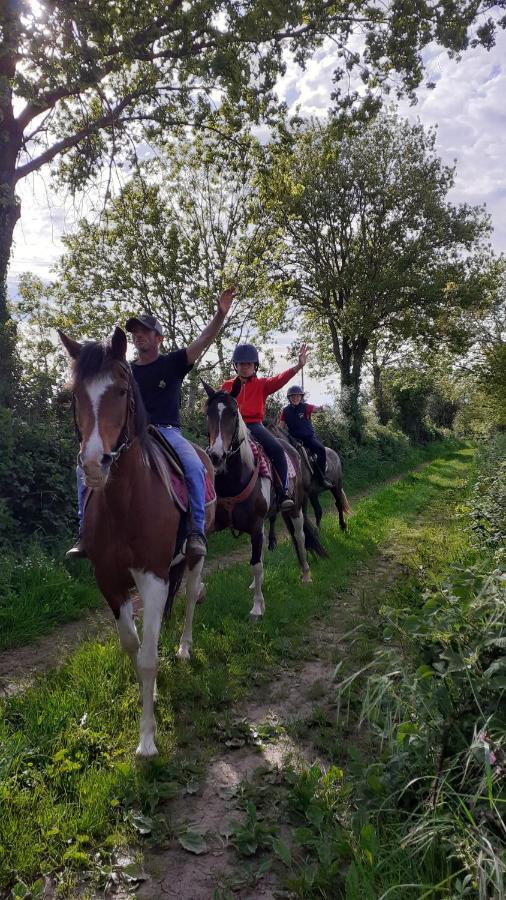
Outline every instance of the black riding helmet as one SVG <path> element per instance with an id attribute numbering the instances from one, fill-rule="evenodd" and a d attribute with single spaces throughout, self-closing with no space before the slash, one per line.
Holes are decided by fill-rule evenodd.
<path id="1" fill-rule="evenodd" d="M 255 366 L 255 372 L 258 368 L 259 364 L 259 359 L 258 352 L 255 346 L 250 344 L 241 344 L 236 346 L 233 354 L 232 361 L 235 368 L 240 363 L 253 363 Z"/>
<path id="2" fill-rule="evenodd" d="M 298 385 L 293 385 L 288 388 L 287 395 L 286 393 L 287 398 L 294 395 L 300 395 L 304 398 L 305 393 L 303 389 Z"/>

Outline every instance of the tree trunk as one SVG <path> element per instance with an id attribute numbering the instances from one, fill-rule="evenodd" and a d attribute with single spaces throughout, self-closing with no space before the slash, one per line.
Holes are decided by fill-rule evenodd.
<path id="1" fill-rule="evenodd" d="M 381 425 L 387 425 L 389 420 L 389 408 L 383 393 L 382 372 L 381 368 L 377 360 L 376 354 L 373 351 L 373 363 L 372 367 L 373 375 L 374 399 L 375 407 L 378 420 Z"/>
<path id="2" fill-rule="evenodd" d="M 352 438 L 361 444 L 363 433 L 363 426 L 359 403 L 359 399 L 363 358 L 367 344 L 364 339 L 359 339 L 353 343 L 343 335 L 340 367 L 341 379 L 341 408 L 348 422 Z"/>
<path id="3" fill-rule="evenodd" d="M 16 174 L 16 164 L 22 144 L 22 131 L 14 115 L 12 104 L 12 80 L 15 74 L 18 57 L 17 51 L 18 47 L 21 9 L 18 0 L 5 0 L 0 17 L 0 22 L 3 40 L 0 56 L 0 406 L 10 405 L 13 397 L 15 380 L 13 368 L 15 336 L 15 326 L 10 320 L 7 299 L 7 274 L 13 240 L 14 227 L 20 214 L 20 206 L 15 194 Z"/>

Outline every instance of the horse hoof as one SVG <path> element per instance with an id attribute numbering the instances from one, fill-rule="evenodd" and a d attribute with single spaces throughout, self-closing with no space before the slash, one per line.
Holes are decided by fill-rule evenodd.
<path id="1" fill-rule="evenodd" d="M 185 661 L 189 661 L 190 659 L 190 653 L 188 648 L 186 648 L 180 647 L 177 652 L 176 657 L 178 660 Z"/>
<path id="2" fill-rule="evenodd" d="M 312 583 L 312 579 L 310 571 L 302 575 L 302 583 L 307 584 Z"/>
<path id="3" fill-rule="evenodd" d="M 158 755 L 158 751 L 154 742 L 154 738 L 142 738 L 136 750 L 136 756 L 143 759 L 148 759 Z"/>
<path id="4" fill-rule="evenodd" d="M 254 624 L 258 623 L 262 617 L 261 614 L 256 614 L 250 613 L 250 621 L 253 625 Z"/>
<path id="5" fill-rule="evenodd" d="M 206 590 L 204 586 L 202 584 L 202 588 L 196 601 L 197 605 L 201 605 L 205 602 L 206 598 Z"/>

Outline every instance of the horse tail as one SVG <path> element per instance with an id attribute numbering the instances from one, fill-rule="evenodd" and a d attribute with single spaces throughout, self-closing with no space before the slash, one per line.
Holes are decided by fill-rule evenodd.
<path id="1" fill-rule="evenodd" d="M 303 524 L 305 539 L 305 544 L 306 550 L 322 558 L 328 558 L 329 555 L 325 549 L 320 539 L 319 533 L 317 529 L 308 518 L 304 515 L 304 526 Z"/>
<path id="2" fill-rule="evenodd" d="M 186 559 L 184 556 L 181 561 L 172 566 L 169 572 L 169 577 L 167 598 L 164 610 L 164 618 L 169 618 L 172 610 L 173 601 L 181 585 L 186 565 Z"/>
<path id="3" fill-rule="evenodd" d="M 344 514 L 349 516 L 352 515 L 352 509 L 350 504 L 344 491 L 341 486 L 340 492 L 343 511 Z"/>

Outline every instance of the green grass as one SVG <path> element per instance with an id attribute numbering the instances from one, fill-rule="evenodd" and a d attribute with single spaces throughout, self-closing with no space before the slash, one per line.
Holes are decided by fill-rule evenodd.
<path id="1" fill-rule="evenodd" d="M 28 547 L 24 559 L 11 553 L 4 555 L 0 562 L 0 651 L 32 642 L 51 631 L 64 622 L 80 618 L 86 611 L 102 606 L 102 601 L 89 567 L 82 566 L 77 580 L 64 565 L 39 546 L 34 544 Z"/>
<path id="2" fill-rule="evenodd" d="M 116 640 L 103 645 L 89 643 L 73 654 L 62 669 L 45 677 L 23 695 L 6 702 L 0 733 L 0 885 L 7 886 L 20 876 L 28 880 L 57 867 L 90 866 L 98 847 L 104 855 L 133 836 L 132 818 L 136 812 L 153 813 L 168 781 L 185 783 L 227 729 L 234 701 L 254 692 L 276 673 L 276 668 L 303 655 L 310 618 L 325 616 L 360 564 L 371 558 L 394 530 L 415 518 L 420 510 L 442 501 L 451 507 L 463 493 L 471 472 L 472 450 L 452 450 L 423 469 L 357 503 L 347 535 L 340 533 L 336 518 L 327 517 L 322 532 L 331 557 L 312 565 L 313 586 L 301 585 L 291 546 L 283 546 L 268 559 L 265 582 L 266 614 L 264 621 L 254 628 L 249 622 L 249 567 L 245 564 L 214 573 L 208 581 L 208 599 L 195 616 L 193 660 L 189 666 L 179 666 L 174 656 L 182 626 L 183 604 L 178 603 L 176 613 L 161 637 L 158 717 L 160 758 L 153 764 L 138 767 L 133 756 L 138 737 L 138 691 L 128 662 L 120 652 Z"/>

